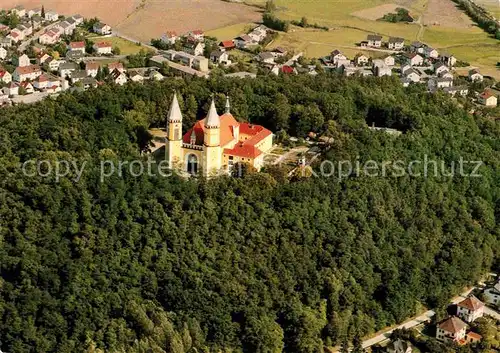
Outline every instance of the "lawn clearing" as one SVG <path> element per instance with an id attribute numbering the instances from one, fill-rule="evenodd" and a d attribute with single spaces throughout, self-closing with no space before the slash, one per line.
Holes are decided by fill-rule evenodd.
<path id="1" fill-rule="evenodd" d="M 398 8 L 402 8 L 402 6 L 397 4 L 385 4 L 381 5 L 375 7 L 354 12 L 352 15 L 363 19 L 367 19 L 373 21 L 379 20 L 385 15 L 389 13 L 396 13 Z"/>
<path id="2" fill-rule="evenodd" d="M 213 30 L 207 31 L 206 35 L 215 37 L 219 40 L 227 40 L 232 39 L 240 35 L 248 32 L 252 29 L 258 25 L 254 23 L 240 23 L 237 24 Z"/>
<path id="3" fill-rule="evenodd" d="M 109 37 L 89 38 L 96 42 L 99 38 L 104 41 L 112 43 L 113 48 L 118 46 L 121 55 L 126 55 L 137 54 L 142 50 L 151 51 L 151 49 L 145 47 L 120 37 Z"/>

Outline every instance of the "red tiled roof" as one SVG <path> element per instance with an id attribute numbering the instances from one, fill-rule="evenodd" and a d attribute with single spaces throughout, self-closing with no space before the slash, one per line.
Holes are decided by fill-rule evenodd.
<path id="1" fill-rule="evenodd" d="M 286 65 L 284 65 L 281 69 L 282 72 L 288 74 L 292 74 L 294 71 L 293 67 Z"/>
<path id="2" fill-rule="evenodd" d="M 482 338 L 482 336 L 481 335 L 474 332 L 468 332 L 467 335 L 468 336 L 471 338 L 475 340 L 481 340 Z"/>
<path id="3" fill-rule="evenodd" d="M 104 41 L 102 42 L 98 42 L 94 44 L 96 47 L 101 48 L 111 47 L 112 46 L 110 42 L 106 42 Z"/>
<path id="4" fill-rule="evenodd" d="M 456 333 L 460 331 L 465 328 L 466 328 L 467 325 L 460 319 L 454 316 L 452 316 L 439 324 L 439 328 L 440 328 L 445 331 L 451 333 Z"/>
<path id="5" fill-rule="evenodd" d="M 472 295 L 456 305 L 466 308 L 470 310 L 477 310 L 485 306 L 484 305 L 479 299 Z"/>
<path id="6" fill-rule="evenodd" d="M 0 78 L 4 78 L 2 77 L 8 72 L 4 70 L 0 70 Z"/>
<path id="7" fill-rule="evenodd" d="M 81 48 L 85 48 L 85 42 L 81 41 L 79 42 L 71 42 L 69 45 L 70 47 L 74 49 Z"/>
<path id="8" fill-rule="evenodd" d="M 483 99 L 489 99 L 489 98 L 494 96 L 494 94 L 493 94 L 489 91 L 485 91 L 479 96 Z"/>
<path id="9" fill-rule="evenodd" d="M 36 72 L 41 71 L 40 67 L 36 65 L 28 65 L 30 66 L 21 67 L 17 67 L 16 70 L 19 74 L 23 74 L 22 75 Z"/>
<path id="10" fill-rule="evenodd" d="M 35 80 L 39 82 L 44 82 L 48 81 L 48 77 L 44 74 L 41 75 Z"/>
<path id="11" fill-rule="evenodd" d="M 198 35 L 202 35 L 203 33 L 203 31 L 201 30 L 196 30 L 192 31 L 193 34 Z"/>
<path id="12" fill-rule="evenodd" d="M 219 46 L 221 46 L 227 49 L 234 48 L 235 46 L 234 41 L 232 40 L 226 40 L 228 41 L 224 41 L 220 42 Z"/>
<path id="13" fill-rule="evenodd" d="M 233 138 L 233 134 L 232 127 L 238 125 L 238 123 L 234 117 L 230 114 L 227 113 L 220 116 L 220 122 L 221 120 L 220 129 L 220 140 L 221 146 L 223 146 L 230 142 Z M 196 145 L 202 145 L 204 141 L 204 131 L 205 127 L 204 123 L 205 119 L 203 119 L 196 122 L 194 126 L 183 136 L 184 143 L 190 143 L 191 135 L 193 128 L 195 133 L 196 137 Z"/>
<path id="14" fill-rule="evenodd" d="M 109 71 L 113 71 L 114 69 L 123 70 L 123 64 L 120 62 L 112 62 L 114 63 L 109 63 L 108 66 Z"/>
<path id="15" fill-rule="evenodd" d="M 232 155 L 240 157 L 249 158 L 254 158 L 258 157 L 263 152 L 259 150 L 259 149 L 252 145 L 246 144 L 243 142 L 239 142 L 231 149 L 224 149 L 224 154 Z"/>
<path id="16" fill-rule="evenodd" d="M 95 62 L 87 62 L 86 65 L 86 70 L 95 70 L 99 68 L 100 67 L 99 63 Z"/>

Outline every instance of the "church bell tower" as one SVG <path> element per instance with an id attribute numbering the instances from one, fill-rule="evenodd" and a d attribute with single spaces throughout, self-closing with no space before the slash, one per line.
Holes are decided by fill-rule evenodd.
<path id="1" fill-rule="evenodd" d="M 167 120 L 167 133 L 166 144 L 165 149 L 166 153 L 165 157 L 168 163 L 169 167 L 173 169 L 178 168 L 182 168 L 182 114 L 179 105 L 175 91 L 168 115 Z"/>

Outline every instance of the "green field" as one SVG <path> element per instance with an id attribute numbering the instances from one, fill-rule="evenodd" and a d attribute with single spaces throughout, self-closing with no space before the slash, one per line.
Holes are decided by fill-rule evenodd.
<path id="1" fill-rule="evenodd" d="M 96 37 L 89 38 L 95 42 L 101 39 L 104 41 L 112 43 L 112 47 L 119 47 L 121 55 L 126 55 L 137 54 L 142 49 L 147 51 L 151 50 L 143 46 L 140 46 L 135 43 L 120 37 L 116 37 L 100 37 L 96 38 Z"/>
<path id="2" fill-rule="evenodd" d="M 477 3 L 483 6 L 489 11 L 498 19 L 500 19 L 500 2 L 497 0 L 476 0 Z"/>
<path id="3" fill-rule="evenodd" d="M 253 28 L 257 26 L 257 24 L 251 23 L 242 23 L 224 27 L 220 28 L 206 32 L 206 35 L 215 37 L 219 40 L 227 40 L 232 39 L 236 37 L 241 34 L 246 33 Z"/>

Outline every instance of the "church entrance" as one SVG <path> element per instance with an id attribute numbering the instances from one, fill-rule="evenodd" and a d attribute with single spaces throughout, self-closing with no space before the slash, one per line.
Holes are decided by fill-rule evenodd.
<path id="1" fill-rule="evenodd" d="M 198 160 L 197 156 L 193 154 L 189 154 L 187 157 L 187 161 L 186 170 L 189 174 L 194 175 L 198 173 Z"/>

